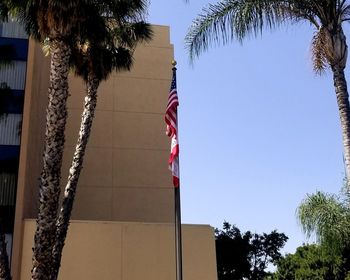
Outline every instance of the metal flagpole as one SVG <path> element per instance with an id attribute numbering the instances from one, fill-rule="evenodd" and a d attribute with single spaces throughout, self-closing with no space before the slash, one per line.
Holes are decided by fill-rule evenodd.
<path id="1" fill-rule="evenodd" d="M 182 241 L 181 234 L 182 236 L 181 227 L 181 217 L 180 196 L 180 189 L 181 188 L 178 187 L 174 188 L 175 200 L 175 237 L 176 257 L 176 280 L 182 280 Z"/>
<path id="2" fill-rule="evenodd" d="M 176 252 L 175 250 L 176 256 L 176 280 L 181 280 L 183 279 L 182 268 L 182 241 L 181 220 L 181 213 L 180 192 L 180 186 L 176 187 L 174 187 L 175 209 L 175 246 Z M 177 64 L 175 60 L 171 62 L 173 67 L 172 69 L 174 77 L 176 77 L 176 69 L 177 71 L 176 64 Z M 179 174 L 178 175 L 180 178 Z"/>

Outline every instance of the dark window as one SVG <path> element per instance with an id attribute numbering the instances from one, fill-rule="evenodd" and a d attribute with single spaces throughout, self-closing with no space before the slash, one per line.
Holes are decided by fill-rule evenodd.
<path id="1" fill-rule="evenodd" d="M 13 172 L 17 172 L 18 169 L 19 159 L 20 146 L 0 145 L 0 173 L 4 172 L 8 172 L 12 173 Z"/>
<path id="2" fill-rule="evenodd" d="M 15 210 L 15 206 L 1 206 L 0 204 L 0 222 L 2 226 L 5 233 L 9 233 L 10 235 L 13 231 L 14 219 Z"/>
<path id="3" fill-rule="evenodd" d="M 24 91 L 22 90 L 13 90 L 9 89 L 6 91 L 0 89 L 0 102 L 3 104 L 0 104 L 0 115 L 1 113 L 14 114 L 21 114 L 23 111 L 24 95 Z"/>
<path id="4" fill-rule="evenodd" d="M 26 39 L 6 38 L 1 37 L 0 40 L 0 50 L 2 46 L 2 48 L 5 49 L 6 53 L 9 57 L 5 57 L 8 59 L 13 60 L 20 60 L 25 61 L 27 60 L 28 50 L 28 40 Z M 0 57 L 1 59 L 1 55 L 0 53 Z"/>
<path id="5" fill-rule="evenodd" d="M 1 188 L 0 193 L 0 222 L 4 228 L 6 233 L 12 233 L 14 220 L 15 202 L 17 181 L 17 177 L 19 157 L 20 146 L 14 146 L 0 145 L 0 184 Z"/>

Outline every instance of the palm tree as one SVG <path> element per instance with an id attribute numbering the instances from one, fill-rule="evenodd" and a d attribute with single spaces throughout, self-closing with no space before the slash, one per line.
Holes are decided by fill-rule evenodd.
<path id="1" fill-rule="evenodd" d="M 46 122 L 45 143 L 43 157 L 43 166 L 40 178 L 39 189 L 39 210 L 37 220 L 37 225 L 34 239 L 33 258 L 32 279 L 49 279 L 51 254 L 55 238 L 55 221 L 57 217 L 59 196 L 60 192 L 60 177 L 65 137 L 64 133 L 66 124 L 67 114 L 68 83 L 69 63 L 71 55 L 71 49 L 68 43 L 71 37 L 75 36 L 84 20 L 87 16 L 81 7 L 84 1 L 49 1 L 39 0 L 37 1 L 27 1 L 24 9 L 19 12 L 20 18 L 24 23 L 29 34 L 40 42 L 47 41 L 50 47 L 51 59 L 50 76 L 48 94 L 48 102 L 46 114 Z"/>
<path id="2" fill-rule="evenodd" d="M 72 51 L 70 43 L 80 37 L 82 31 L 89 30 L 93 32 L 91 20 L 100 21 L 101 16 L 99 12 L 109 1 L 88 1 L 84 0 L 66 1 L 44 0 L 31 0 L 22 2 L 17 9 L 17 15 L 24 24 L 28 33 L 39 42 L 46 42 L 50 48 L 51 62 L 46 121 L 45 144 L 43 156 L 43 166 L 39 186 L 39 207 L 36 230 L 34 238 L 33 260 L 32 279 L 49 279 L 52 272 L 51 267 L 52 250 L 55 242 L 56 222 L 59 206 L 60 184 L 61 169 L 65 137 L 64 133 L 66 124 L 67 114 L 68 82 L 68 76 Z M 120 3 L 127 3 L 127 0 L 119 0 Z"/>
<path id="3" fill-rule="evenodd" d="M 317 73 L 329 66 L 332 71 L 341 124 L 346 170 L 346 174 L 350 176 L 350 108 L 346 81 L 344 73 L 347 59 L 347 46 L 342 24 L 350 19 L 350 6 L 346 0 L 222 0 L 216 4 L 212 4 L 203 9 L 202 13 L 194 20 L 185 39 L 191 60 L 198 56 L 210 47 L 212 43 L 227 43 L 234 39 L 241 41 L 249 34 L 258 35 L 264 27 L 271 29 L 287 21 L 294 22 L 309 22 L 315 29 L 315 34 L 312 39 L 313 61 L 314 68 Z"/>
<path id="4" fill-rule="evenodd" d="M 350 212 L 349 203 L 350 197 L 347 189 L 348 185 L 345 185 L 345 187 L 339 195 L 335 195 L 317 191 L 316 193 L 308 195 L 299 206 L 297 210 L 297 218 L 305 234 L 309 238 L 313 235 L 316 237 L 316 241 L 320 244 L 320 248 L 323 253 L 327 255 L 332 262 L 337 263 L 338 269 L 339 279 L 349 279 L 350 265 L 350 260 L 349 256 L 350 248 Z"/>
<path id="5" fill-rule="evenodd" d="M 314 233 L 317 239 L 317 240 L 327 251 L 333 255 L 337 255 L 345 248 L 349 246 L 350 236 L 350 210 L 348 206 L 349 198 L 347 194 L 343 194 L 339 196 L 325 193 L 318 191 L 314 194 L 308 195 L 299 206 L 297 210 L 297 218 L 305 234 L 310 238 Z"/>
<path id="6" fill-rule="evenodd" d="M 86 40 L 90 45 L 88 53 L 103 60 L 98 61 L 100 68 L 102 63 L 111 64 L 110 69 L 106 65 L 99 71 L 95 59 L 85 59 L 84 66 L 88 66 L 89 73 L 86 77 L 88 92 L 86 111 L 88 116 L 83 120 L 84 133 L 79 140 L 79 152 L 72 162 L 79 163 L 76 167 L 78 171 L 74 173 L 70 179 L 73 183 L 71 189 L 76 187 L 77 179 L 76 174 L 80 174 L 82 160 L 87 141 L 86 137 L 89 133 L 95 105 L 97 88 L 101 80 L 105 79 L 112 70 L 131 66 L 131 51 L 135 43 L 140 40 L 150 38 L 149 26 L 142 22 L 136 23 L 131 21 L 131 25 L 126 23 L 142 10 L 143 12 L 145 1 L 114 0 L 113 11 L 109 10 L 112 6 L 111 1 L 71 1 L 63 2 L 38 0 L 40 1 L 5 1 L 11 3 L 20 19 L 25 25 L 27 31 L 32 37 L 41 42 L 45 41 L 49 45 L 51 56 L 50 83 L 48 98 L 47 117 L 43 166 L 39 189 L 39 211 L 34 241 L 32 279 L 53 279 L 57 277 L 58 269 L 53 272 L 51 254 L 55 253 L 61 257 L 61 252 L 56 245 L 56 222 L 60 189 L 60 173 L 64 142 L 64 132 L 67 115 L 66 105 L 68 94 L 67 75 L 71 59 L 72 49 L 76 50 L 73 42 Z M 108 49 L 105 44 L 105 54 L 98 54 L 102 47 L 93 43 L 102 38 L 100 31 L 96 26 L 96 22 L 101 22 L 101 14 L 104 15 L 105 28 L 102 33 L 119 31 L 111 38 L 115 39 L 118 34 L 121 44 L 118 48 L 112 41 L 108 42 L 113 48 Z M 68 203 L 64 203 L 62 209 L 65 213 L 69 212 L 67 223 L 68 225 L 71 208 L 67 211 Z M 116 50 L 119 55 L 110 56 Z M 107 61 L 109 51 L 109 57 L 115 60 Z M 68 200 L 71 196 L 67 196 L 64 200 Z M 62 235 L 62 229 L 57 233 Z M 60 244 L 65 244 L 63 239 Z M 55 272 L 57 276 L 52 276 Z M 100 11 L 104 9 L 104 13 Z"/>
<path id="7" fill-rule="evenodd" d="M 55 242 L 56 222 L 58 212 L 60 189 L 60 177 L 64 144 L 65 139 L 64 134 L 67 116 L 68 80 L 67 80 L 72 51 L 72 42 L 83 39 L 87 36 L 92 41 L 98 42 L 101 35 L 95 25 L 97 21 L 101 22 L 102 14 L 105 20 L 112 12 L 105 8 L 111 6 L 110 1 L 87 1 L 83 0 L 77 1 L 31 0 L 25 1 L 13 0 L 5 3 L 3 10 L 7 8 L 11 11 L 16 11 L 16 15 L 24 24 L 28 33 L 39 42 L 44 42 L 49 46 L 51 57 L 51 63 L 46 123 L 45 142 L 43 164 L 39 187 L 39 211 L 37 221 L 37 226 L 34 238 L 33 258 L 32 279 L 50 279 L 52 274 L 52 255 Z M 134 1 L 118 0 L 111 3 L 119 3 L 113 8 L 117 8 L 112 15 L 115 17 L 129 10 L 141 1 Z M 125 13 L 125 19 L 130 18 L 130 14 Z M 112 26 L 107 26 L 109 32 Z M 105 14 L 100 12 L 104 9 Z M 95 82 L 95 79 L 90 81 Z"/>
<path id="8" fill-rule="evenodd" d="M 99 25 L 94 17 L 91 23 L 94 29 L 94 33 L 86 33 L 86 38 L 78 42 L 73 42 L 72 51 L 72 64 L 76 74 L 84 79 L 86 86 L 86 94 L 80 129 L 75 151 L 69 172 L 69 175 L 59 215 L 56 224 L 56 239 L 52 253 L 52 271 L 51 279 L 56 280 L 58 276 L 63 248 L 68 229 L 77 186 L 79 178 L 83 165 L 83 161 L 86 148 L 90 134 L 97 103 L 97 91 L 101 81 L 106 80 L 113 71 L 130 70 L 133 61 L 132 58 L 133 51 L 137 43 L 145 40 L 147 41 L 151 39 L 152 33 L 150 26 L 142 20 L 146 9 L 146 1 L 142 0 L 129 0 L 128 2 L 118 1 L 111 1 L 103 8 L 107 10 L 98 11 L 101 14 L 108 14 Z M 92 34 L 98 34 L 98 38 L 90 35 Z"/>

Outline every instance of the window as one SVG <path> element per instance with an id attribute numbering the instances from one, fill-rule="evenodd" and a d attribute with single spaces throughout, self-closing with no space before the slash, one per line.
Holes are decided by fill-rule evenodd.
<path id="1" fill-rule="evenodd" d="M 4 47 L 3 48 L 12 50 L 11 52 L 7 52 L 10 54 L 10 58 L 9 56 L 8 59 L 25 61 L 27 59 L 28 47 L 28 40 L 24 39 L 6 38 L 0 38 L 0 47 Z"/>

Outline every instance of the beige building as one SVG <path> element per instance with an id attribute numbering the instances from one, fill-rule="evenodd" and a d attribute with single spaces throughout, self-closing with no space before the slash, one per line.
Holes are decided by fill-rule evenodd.
<path id="1" fill-rule="evenodd" d="M 171 80 L 171 61 L 173 57 L 173 47 L 170 43 L 169 28 L 162 26 L 154 26 L 155 36 L 153 41 L 137 48 L 135 55 L 135 64 L 131 72 L 124 72 L 112 75 L 109 80 L 100 85 L 97 111 L 80 181 L 73 213 L 73 219 L 64 251 L 60 279 L 107 279 L 134 280 L 138 279 L 167 280 L 175 279 L 174 219 L 173 190 L 170 174 L 167 167 L 170 141 L 165 134 L 164 112 Z M 36 215 L 38 178 L 40 174 L 45 122 L 45 110 L 47 98 L 49 60 L 43 56 L 40 46 L 29 40 L 28 56 L 26 66 L 25 98 L 24 103 L 15 217 L 12 252 L 12 272 L 15 279 L 29 279 L 31 264 L 31 251 Z M 214 235 L 213 229 L 208 225 L 183 225 L 183 263 L 185 280 L 217 280 Z M 70 79 L 69 118 L 67 126 L 66 143 L 62 173 L 62 186 L 64 187 L 77 136 L 85 91 L 83 82 L 71 74 Z"/>

